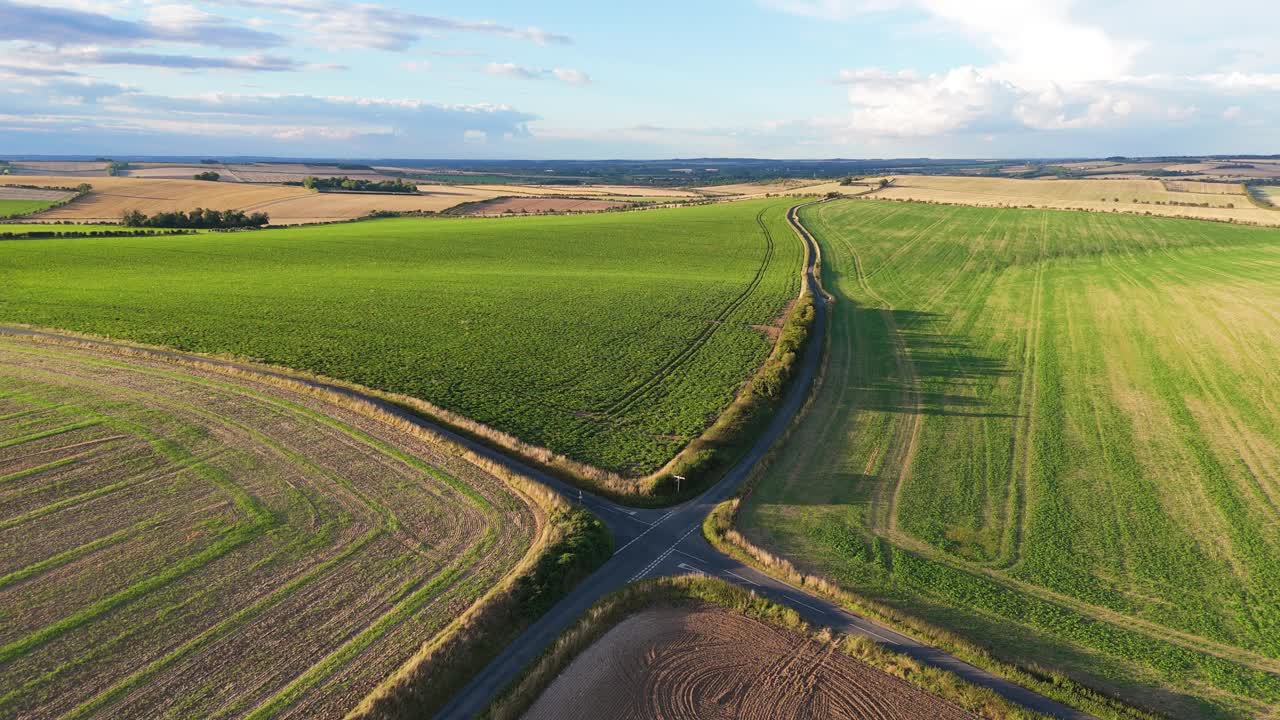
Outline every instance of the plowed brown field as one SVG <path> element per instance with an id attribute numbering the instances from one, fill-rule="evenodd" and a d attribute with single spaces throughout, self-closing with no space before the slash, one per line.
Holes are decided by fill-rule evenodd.
<path id="1" fill-rule="evenodd" d="M 800 637 L 788 631 L 722 609 L 667 609 L 645 610 L 620 623 L 578 657 L 543 694 L 525 716 L 525 720 L 565 720 L 605 718 L 723 719 L 834 718 L 866 720 L 913 719 L 961 720 L 974 716 L 905 682 L 842 654 L 834 645 Z"/>
<path id="2" fill-rule="evenodd" d="M 169 363 L 0 337 L 0 666 L 0 717 L 341 717 L 512 568 L 529 548 L 538 518 L 505 484 L 440 448 L 322 397 L 243 377 Z"/>

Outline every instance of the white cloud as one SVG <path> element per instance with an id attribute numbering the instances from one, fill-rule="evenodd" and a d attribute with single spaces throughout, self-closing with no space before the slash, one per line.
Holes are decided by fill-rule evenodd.
<path id="1" fill-rule="evenodd" d="M 490 62 L 482 67 L 482 71 L 488 74 L 512 77 L 525 80 L 538 80 L 548 77 L 552 77 L 568 84 L 582 86 L 590 83 L 590 77 L 585 73 L 576 69 L 564 68 L 556 68 L 551 70 L 528 67 L 509 62 L 502 63 Z"/>
<path id="2" fill-rule="evenodd" d="M 920 76 L 911 71 L 889 72 L 877 69 L 846 70 L 841 73 L 840 82 L 849 85 L 848 95 L 853 108 L 851 123 L 852 129 L 885 136 L 922 136 L 954 131 L 968 126 L 1001 106 L 1007 111 L 1014 101 L 1013 88 L 973 67 L 963 66 L 941 74 Z"/>
<path id="3" fill-rule="evenodd" d="M 918 138 L 966 133 L 974 137 L 1005 131 L 1113 130 L 1171 121 L 1183 123 L 1200 120 L 1199 103 L 1210 97 L 1249 96 L 1280 90 L 1280 74 L 1234 69 L 1217 72 L 1135 72 L 1152 43 L 1126 35 L 1143 30 L 1146 25 L 1122 24 L 1081 0 L 1041 0 L 1031 3 L 1020 0 L 760 0 L 765 4 L 797 15 L 862 22 L 869 14 L 895 10 L 900 16 L 929 18 L 921 27 L 932 33 L 951 32 L 994 54 L 986 66 L 962 65 L 930 74 L 863 67 L 840 71 L 837 82 L 848 87 L 850 113 L 846 130 L 867 138 Z M 1096 21 L 1100 14 L 1113 22 Z"/>
<path id="4" fill-rule="evenodd" d="M 1225 109 L 1222 113 L 1222 118 L 1229 121 L 1238 121 L 1242 119 L 1244 115 L 1243 108 L 1237 105 L 1233 105 Z"/>
<path id="5" fill-rule="evenodd" d="M 483 72 L 493 75 L 502 75 L 530 80 L 539 79 L 542 75 L 542 71 L 532 69 L 509 62 L 504 63 L 490 62 L 483 67 Z"/>
<path id="6" fill-rule="evenodd" d="M 585 85 L 590 83 L 590 77 L 585 73 L 576 69 L 564 68 L 556 68 L 551 71 L 556 78 L 566 83 L 573 85 Z"/>
<path id="7" fill-rule="evenodd" d="M 152 95 L 117 86 L 50 79 L 38 94 L 18 90 L 0 91 L 0 144 L 7 153 L 20 149 L 2 140 L 10 133 L 33 127 L 56 129 L 65 134 L 59 152 L 92 152 L 94 146 L 117 148 L 119 152 L 158 153 L 172 152 L 175 147 L 207 147 L 213 141 L 229 151 L 240 146 L 241 152 L 270 154 L 276 141 L 288 142 L 292 153 L 399 156 L 408 153 L 441 156 L 479 136 L 528 138 L 527 124 L 536 117 L 506 106 L 489 104 L 447 105 L 417 99 L 346 96 L 211 93 L 186 97 Z"/>

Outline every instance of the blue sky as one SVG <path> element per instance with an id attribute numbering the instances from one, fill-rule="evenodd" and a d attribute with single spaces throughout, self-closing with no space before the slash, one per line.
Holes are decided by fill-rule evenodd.
<path id="1" fill-rule="evenodd" d="M 0 0 L 0 154 L 260 154 L 280 156 L 484 158 L 649 158 L 685 156 L 828 157 L 969 157 L 1280 153 L 1280 15 L 1271 2 L 1240 0 L 1229 5 L 1143 0 L 1120 3 L 1067 0 L 651 0 L 641 3 L 565 2 L 344 2 L 340 0 L 216 0 L 183 4 L 164 0 L 41 0 L 38 4 Z"/>

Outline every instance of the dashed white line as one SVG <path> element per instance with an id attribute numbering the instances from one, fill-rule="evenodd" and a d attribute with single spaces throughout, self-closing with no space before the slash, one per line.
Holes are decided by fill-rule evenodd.
<path id="1" fill-rule="evenodd" d="M 759 583 L 758 583 L 731 571 L 727 570 L 722 571 L 728 575 L 735 577 L 744 582 L 748 583 L 752 585 L 759 586 Z"/>
<path id="2" fill-rule="evenodd" d="M 622 551 L 642 538 L 673 514 L 672 512 L 668 512 L 661 517 L 642 532 L 634 538 L 615 551 L 614 556 L 622 552 Z"/>
<path id="3" fill-rule="evenodd" d="M 808 604 L 794 598 L 788 598 L 789 601 L 818 612 L 826 612 L 821 609 Z"/>
<path id="4" fill-rule="evenodd" d="M 654 569 L 663 561 L 676 551 L 676 546 L 686 538 L 690 534 L 700 527 L 696 524 L 689 528 L 676 542 L 660 555 L 651 563 L 635 575 L 630 578 L 629 582 L 634 582 L 640 579 Z"/>
<path id="5" fill-rule="evenodd" d="M 675 551 L 693 560 L 702 564 L 706 564 L 706 561 L 693 555 L 678 549 Z"/>

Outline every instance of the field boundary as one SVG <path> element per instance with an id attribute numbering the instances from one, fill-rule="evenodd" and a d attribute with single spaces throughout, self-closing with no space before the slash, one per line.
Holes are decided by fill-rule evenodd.
<path id="1" fill-rule="evenodd" d="M 136 357 L 254 381 L 315 397 L 382 423 L 457 456 L 501 481 L 530 508 L 539 526 L 533 541 L 516 566 L 365 697 L 347 716 L 363 718 L 391 718 L 431 713 L 446 701 L 533 619 L 525 606 L 534 604 L 540 614 L 608 558 L 613 545 L 602 523 L 583 510 L 571 509 L 567 502 L 543 484 L 455 442 L 429 426 L 404 417 L 382 405 L 391 402 L 356 385 L 299 374 L 279 368 L 259 368 L 243 363 L 114 341 L 100 341 L 88 337 L 0 326 L 0 333 L 8 338 L 40 345 L 92 351 L 121 358 Z M 433 682 L 443 675 L 445 683 Z"/>
<path id="2" fill-rule="evenodd" d="M 914 686 L 955 707 L 993 720 L 1042 718 L 1046 716 L 1021 708 L 990 690 L 971 685 L 950 672 L 927 666 L 878 645 L 869 639 L 852 636 L 838 637 L 828 630 L 814 630 L 795 610 L 779 605 L 752 592 L 719 579 L 700 574 L 655 579 L 628 586 L 601 599 L 567 630 L 500 695 L 482 716 L 488 720 L 517 720 L 579 655 L 620 623 L 638 612 L 659 607 L 693 608 L 715 607 L 790 631 L 804 638 L 829 643 L 842 653 L 877 670 L 885 672 Z"/>

